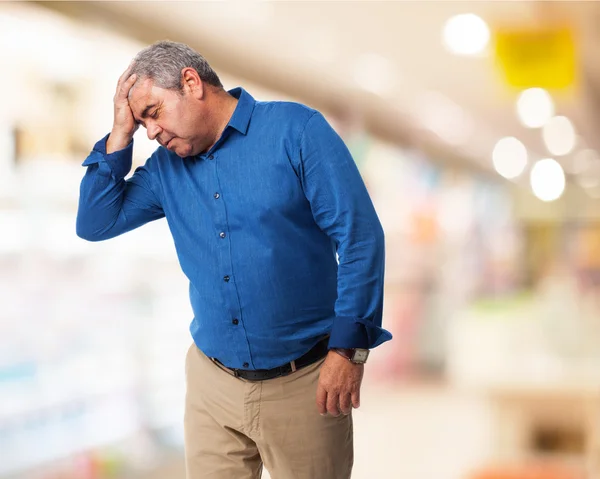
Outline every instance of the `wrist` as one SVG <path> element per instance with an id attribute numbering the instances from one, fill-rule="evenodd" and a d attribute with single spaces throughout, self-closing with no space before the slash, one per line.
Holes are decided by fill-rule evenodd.
<path id="1" fill-rule="evenodd" d="M 122 133 L 123 132 L 112 130 L 106 142 L 106 153 L 109 154 L 119 151 L 125 148 L 130 144 L 133 139 L 133 136 Z"/>
<path id="2" fill-rule="evenodd" d="M 332 348 L 331 350 L 343 357 L 349 361 L 354 364 L 365 364 L 369 355 L 369 350 L 360 348 Z"/>

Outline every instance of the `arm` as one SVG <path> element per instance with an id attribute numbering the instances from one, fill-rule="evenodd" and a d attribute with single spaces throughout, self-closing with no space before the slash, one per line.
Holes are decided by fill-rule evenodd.
<path id="1" fill-rule="evenodd" d="M 329 348 L 373 348 L 390 339 L 392 335 L 381 327 L 382 317 L 385 250 L 384 233 L 365 186 L 350 153 L 341 139 L 318 112 L 309 119 L 301 138 L 301 178 L 306 196 L 310 203 L 315 220 L 322 230 L 334 240 L 339 258 L 337 287 L 338 295 L 335 306 L 336 315 L 330 337 Z M 320 371 L 316 400 L 319 411 L 323 416 L 328 413 L 334 416 L 350 413 L 352 407 L 358 408 L 360 404 L 360 389 L 365 365 L 352 363 L 334 351 L 330 351 Z"/>
<path id="2" fill-rule="evenodd" d="M 143 167 L 137 168 L 133 176 L 127 182 L 124 178 L 131 170 L 133 141 L 123 149 L 106 154 L 106 138 L 97 143 L 83 165 L 88 168 L 81 184 L 76 227 L 77 235 L 89 241 L 98 241 L 111 238 L 164 216 L 152 175 L 153 156 Z"/>
<path id="3" fill-rule="evenodd" d="M 302 135 L 300 144 L 301 154 L 302 181 L 305 194 L 310 203 L 315 220 L 322 230 L 335 241 L 339 258 L 338 281 L 338 296 L 335 307 L 336 315 L 329 344 L 330 348 L 373 348 L 390 339 L 392 334 L 381 328 L 382 315 L 385 250 L 384 233 L 365 186 L 350 153 L 339 136 L 319 113 L 315 113 L 309 120 Z"/>
<path id="4" fill-rule="evenodd" d="M 153 180 L 152 168 L 153 157 L 142 167 L 138 168 L 131 179 L 125 181 L 125 177 L 130 171 L 132 164 L 133 136 L 138 127 L 130 107 L 128 98 L 130 91 L 136 80 L 136 75 L 130 75 L 132 64 L 119 78 L 113 100 L 114 106 L 114 118 L 112 131 L 109 136 L 98 142 L 82 165 L 88 167 L 81 184 L 79 204 L 76 226 L 77 235 L 90 241 L 98 241 L 111 238 L 149 222 L 164 216 Z"/>

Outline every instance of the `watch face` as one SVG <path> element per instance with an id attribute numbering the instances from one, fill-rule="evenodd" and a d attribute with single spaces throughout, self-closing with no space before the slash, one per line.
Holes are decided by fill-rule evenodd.
<path id="1" fill-rule="evenodd" d="M 358 363 L 362 363 L 366 362 L 367 359 L 369 354 L 369 350 L 365 349 L 355 349 L 354 355 L 353 357 L 353 361 Z"/>

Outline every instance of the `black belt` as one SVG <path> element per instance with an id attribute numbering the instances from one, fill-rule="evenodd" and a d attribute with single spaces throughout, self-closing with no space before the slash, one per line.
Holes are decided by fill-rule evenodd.
<path id="1" fill-rule="evenodd" d="M 232 372 L 234 376 L 251 381 L 261 381 L 283 376 L 314 363 L 327 355 L 328 351 L 328 347 L 329 335 L 320 341 L 304 355 L 294 361 L 272 369 L 262 370 L 254 370 L 234 369 L 225 367 L 219 362 L 222 366 Z M 218 362 L 218 360 L 214 359 L 213 360 Z"/>

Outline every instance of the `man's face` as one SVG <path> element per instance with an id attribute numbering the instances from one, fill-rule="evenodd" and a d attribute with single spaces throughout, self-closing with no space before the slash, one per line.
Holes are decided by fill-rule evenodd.
<path id="1" fill-rule="evenodd" d="M 181 157 L 193 156 L 202 152 L 210 142 L 203 118 L 201 103 L 186 90 L 182 92 L 160 88 L 154 85 L 152 79 L 144 79 L 136 84 L 130 91 L 129 104 L 134 116 L 135 120 L 146 128 L 148 136 L 151 140 L 156 139 L 160 144 Z"/>

